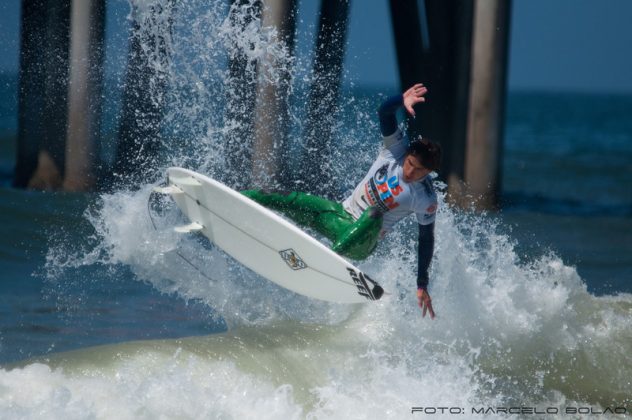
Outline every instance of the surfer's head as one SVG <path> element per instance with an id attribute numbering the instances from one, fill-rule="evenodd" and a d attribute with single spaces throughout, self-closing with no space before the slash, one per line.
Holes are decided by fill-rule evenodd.
<path id="1" fill-rule="evenodd" d="M 404 157 L 403 170 L 403 178 L 406 183 L 414 182 L 421 179 L 433 171 L 438 171 L 441 161 L 441 148 L 439 144 L 428 139 L 423 139 L 421 137 L 411 142 Z"/>

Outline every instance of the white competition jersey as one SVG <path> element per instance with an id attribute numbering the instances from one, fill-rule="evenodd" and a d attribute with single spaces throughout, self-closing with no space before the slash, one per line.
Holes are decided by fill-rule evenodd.
<path id="1" fill-rule="evenodd" d="M 390 230 L 394 224 L 411 213 L 416 213 L 417 221 L 424 226 L 434 222 L 437 208 L 437 197 L 432 184 L 432 178 L 427 176 L 413 183 L 406 183 L 403 179 L 403 163 L 406 150 L 407 138 L 399 128 L 391 135 L 383 138 L 384 147 L 362 181 L 358 184 L 353 192 L 343 203 L 344 209 L 358 219 L 368 207 L 374 206 L 383 212 L 383 234 Z"/>

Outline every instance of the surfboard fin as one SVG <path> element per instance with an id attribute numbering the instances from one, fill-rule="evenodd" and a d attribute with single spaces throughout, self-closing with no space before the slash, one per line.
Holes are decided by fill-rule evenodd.
<path id="1" fill-rule="evenodd" d="M 198 180 L 191 176 L 187 177 L 177 177 L 171 176 L 170 175 L 169 180 L 175 184 L 190 186 L 200 186 L 202 185 Z"/>
<path id="2" fill-rule="evenodd" d="M 178 194 L 182 194 L 183 192 L 181 189 L 174 185 L 168 185 L 170 186 L 162 187 L 154 187 L 153 190 L 154 192 L 162 194 L 171 195 Z"/>
<path id="3" fill-rule="evenodd" d="M 195 232 L 199 231 L 203 229 L 203 225 L 194 222 L 187 225 L 174 227 L 174 230 L 179 233 L 186 233 Z"/>

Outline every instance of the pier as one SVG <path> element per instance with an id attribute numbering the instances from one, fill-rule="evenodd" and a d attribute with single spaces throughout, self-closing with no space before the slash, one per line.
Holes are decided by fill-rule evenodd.
<path id="1" fill-rule="evenodd" d="M 157 165 L 162 140 L 160 128 L 168 87 L 169 46 L 178 2 L 167 0 L 140 9 L 133 6 L 125 76 L 114 161 L 109 164 L 100 161 L 105 20 L 107 3 L 103 0 L 22 0 L 19 84 L 19 110 L 17 159 L 14 186 L 44 190 L 88 191 L 115 185 L 133 185 L 142 181 L 148 167 Z M 465 208 L 490 209 L 498 208 L 511 1 L 497 0 L 388 0 L 393 35 L 401 90 L 421 81 L 431 88 L 428 103 L 419 109 L 418 117 L 407 122 L 410 138 L 422 135 L 440 142 L 445 154 L 439 177 L 448 183 L 449 201 Z M 226 134 L 227 166 L 235 169 L 232 184 L 238 188 L 269 183 L 279 187 L 289 187 L 291 179 L 301 179 L 306 190 L 321 195 L 329 193 L 318 180 L 331 176 L 329 158 L 336 139 L 331 129 L 339 97 L 352 0 L 321 0 L 313 49 L 310 84 L 306 88 L 306 113 L 302 136 L 303 151 L 296 168 L 287 168 L 284 144 L 288 143 L 289 127 L 287 104 L 290 91 L 290 74 L 281 75 L 280 85 L 266 85 L 258 75 L 259 69 L 236 47 L 228 62 L 231 84 L 228 91 L 225 122 L 238 121 L 239 129 Z M 297 13 L 301 0 L 230 0 L 225 7 L 235 25 L 247 26 L 251 21 L 275 29 L 287 47 L 290 57 L 294 56 Z M 155 19 L 154 33 L 144 33 L 144 19 Z M 236 13 L 247 6 L 250 16 Z M 146 94 L 151 86 L 152 98 Z"/>

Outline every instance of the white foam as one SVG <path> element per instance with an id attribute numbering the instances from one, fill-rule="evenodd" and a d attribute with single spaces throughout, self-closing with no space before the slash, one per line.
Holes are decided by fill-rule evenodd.
<path id="1" fill-rule="evenodd" d="M 260 418 L 265 419 L 298 418 L 302 409 L 292 401 L 292 388 L 286 384 L 275 388 L 266 382 L 240 372 L 229 363 L 206 363 L 193 356 L 182 359 L 169 360 L 150 354 L 124 361 L 108 371 L 92 370 L 79 375 L 66 373 L 61 369 L 52 370 L 44 364 L 34 364 L 0 374 L 0 388 L 11 391 L 0 394 L 0 413 L 3 418 L 55 418 L 78 419 L 92 418 L 143 419 L 168 418 Z"/>

